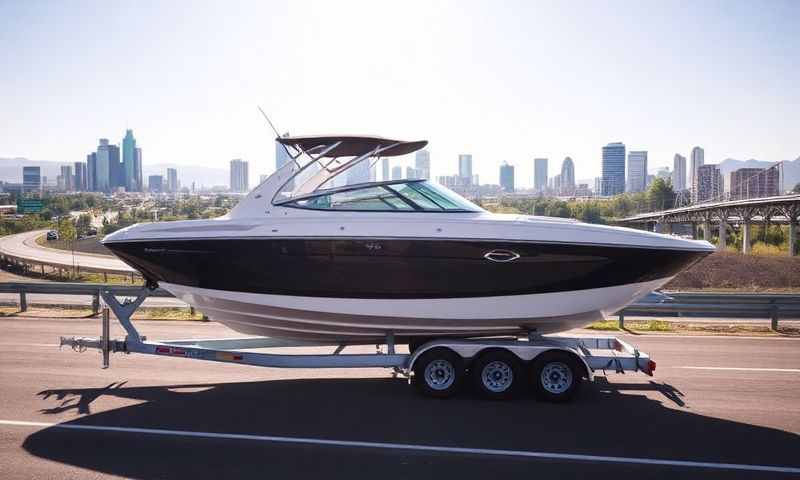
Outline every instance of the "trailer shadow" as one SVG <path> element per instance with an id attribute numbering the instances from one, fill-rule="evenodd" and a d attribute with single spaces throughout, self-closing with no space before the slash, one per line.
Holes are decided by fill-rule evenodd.
<path id="1" fill-rule="evenodd" d="M 540 403 L 528 398 L 503 403 L 484 401 L 468 394 L 449 400 L 432 400 L 415 395 L 401 379 L 313 379 L 139 387 L 125 387 L 124 381 L 101 388 L 40 391 L 41 398 L 51 405 L 40 411 L 53 414 L 71 410 L 86 415 L 66 423 L 77 425 L 94 425 L 394 443 L 553 452 L 768 465 L 799 466 L 800 437 L 788 432 L 700 415 L 685 406 L 683 393 L 670 385 L 657 382 L 615 385 L 600 378 L 574 403 L 563 405 Z M 455 472 L 442 470 L 456 462 L 469 477 L 490 464 L 500 471 L 530 473 L 533 460 L 503 457 L 490 458 L 345 447 L 317 447 L 308 445 L 150 435 L 138 433 L 81 431 L 47 428 L 29 435 L 22 447 L 37 457 L 128 478 L 250 476 L 294 477 L 387 475 L 386 465 L 397 467 L 389 477 L 450 476 Z M 571 464 L 576 479 L 601 467 L 607 473 L 653 474 L 651 466 Z M 134 405 L 91 414 L 91 403 L 99 397 L 108 396 L 140 401 Z M 730 478 L 733 472 L 702 470 L 702 478 Z M 554 468 L 555 462 L 536 461 L 537 467 Z M 673 474 L 686 470 L 658 467 Z"/>

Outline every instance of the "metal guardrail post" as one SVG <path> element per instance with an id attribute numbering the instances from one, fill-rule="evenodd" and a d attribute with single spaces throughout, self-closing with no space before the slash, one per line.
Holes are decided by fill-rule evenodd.
<path id="1" fill-rule="evenodd" d="M 777 306 L 772 301 L 771 303 L 770 311 L 771 315 L 771 328 L 774 332 L 778 330 L 779 318 L 779 310 Z"/>
<path id="2" fill-rule="evenodd" d="M 19 303 L 20 305 L 19 310 L 22 312 L 26 312 L 28 309 L 27 299 L 26 292 L 21 290 L 19 293 L 20 300 Z"/>
<path id="3" fill-rule="evenodd" d="M 625 328 L 624 325 L 624 315 L 621 311 L 618 316 L 618 328 L 622 330 Z"/>
<path id="4" fill-rule="evenodd" d="M 98 314 L 100 310 L 100 296 L 99 291 L 93 295 L 92 300 L 92 311 L 94 315 Z"/>
<path id="5" fill-rule="evenodd" d="M 103 308 L 102 321 L 101 350 L 102 351 L 103 361 L 102 368 L 106 370 L 109 366 L 110 342 L 110 320 L 109 307 Z"/>

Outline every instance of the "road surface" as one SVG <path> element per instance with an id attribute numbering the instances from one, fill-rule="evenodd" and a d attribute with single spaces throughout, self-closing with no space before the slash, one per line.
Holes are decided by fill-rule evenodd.
<path id="1" fill-rule="evenodd" d="M 98 321 L 82 319 L 23 319 L 0 317 L 0 478 L 280 478 L 610 478 L 799 478 L 800 467 L 800 339 L 642 335 L 623 337 L 651 354 L 658 364 L 654 379 L 640 374 L 614 375 L 586 386 L 577 402 L 563 406 L 536 402 L 528 397 L 509 402 L 488 402 L 467 394 L 442 402 L 420 397 L 401 379 L 394 379 L 383 369 L 270 369 L 138 355 L 113 355 L 110 369 L 101 371 L 99 354 L 61 351 L 53 344 L 59 335 L 98 335 Z M 140 331 L 152 339 L 230 337 L 233 333 L 217 323 L 139 321 Z M 123 334 L 116 324 L 113 334 Z"/>
<path id="2" fill-rule="evenodd" d="M 73 252 L 45 247 L 37 244 L 35 239 L 48 231 L 46 229 L 34 231 L 0 237 L 0 254 L 54 266 L 68 268 L 78 267 L 88 270 L 111 273 L 120 273 L 127 274 L 136 272 L 135 270 L 120 260 L 114 257 L 77 252 Z"/>

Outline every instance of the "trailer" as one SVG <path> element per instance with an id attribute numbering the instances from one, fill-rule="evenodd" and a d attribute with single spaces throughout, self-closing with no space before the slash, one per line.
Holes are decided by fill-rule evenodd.
<path id="1" fill-rule="evenodd" d="M 133 353 L 277 368 L 356 368 L 379 367 L 391 369 L 394 375 L 406 377 L 423 394 L 440 399 L 454 396 L 465 383 L 471 383 L 478 393 L 488 399 L 506 399 L 531 388 L 539 399 L 555 402 L 564 402 L 573 399 L 584 381 L 592 381 L 597 372 L 609 373 L 642 372 L 652 377 L 657 365 L 647 354 L 613 336 L 590 336 L 566 337 L 555 335 L 542 336 L 530 331 L 525 338 L 433 339 L 409 346 L 409 353 L 397 353 L 394 333 L 387 331 L 384 343 L 376 346 L 376 353 L 343 353 L 348 344 L 335 345 L 292 341 L 267 337 L 230 338 L 225 339 L 152 341 L 140 335 L 130 318 L 148 295 L 146 287 L 134 298 L 117 299 L 109 290 L 102 290 L 100 294 L 107 307 L 103 308 L 101 337 L 97 338 L 77 337 L 61 337 L 59 345 L 72 347 L 76 352 L 94 348 L 102 353 L 102 368 L 109 368 L 110 353 Z M 292 354 L 263 352 L 272 348 L 299 347 L 303 346 L 332 347 L 333 351 L 327 354 Z M 110 308 L 126 333 L 125 339 L 110 339 Z"/>

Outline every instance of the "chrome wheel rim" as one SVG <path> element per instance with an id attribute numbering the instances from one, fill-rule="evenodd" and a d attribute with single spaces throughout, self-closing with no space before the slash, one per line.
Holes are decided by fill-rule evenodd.
<path id="1" fill-rule="evenodd" d="M 431 388 L 438 391 L 445 390 L 453 385 L 455 378 L 455 368 L 451 362 L 441 359 L 430 362 L 426 367 L 424 373 L 426 384 Z"/>
<path id="2" fill-rule="evenodd" d="M 483 386 L 488 390 L 494 393 L 500 393 L 509 389 L 513 382 L 513 371 L 510 365 L 501 361 L 492 361 L 482 368 L 481 377 Z"/>
<path id="3" fill-rule="evenodd" d="M 541 375 L 541 382 L 544 389 L 550 393 L 557 394 L 563 393 L 569 389 L 573 382 L 573 377 L 571 369 L 565 364 L 561 362 L 551 362 L 544 366 Z"/>

